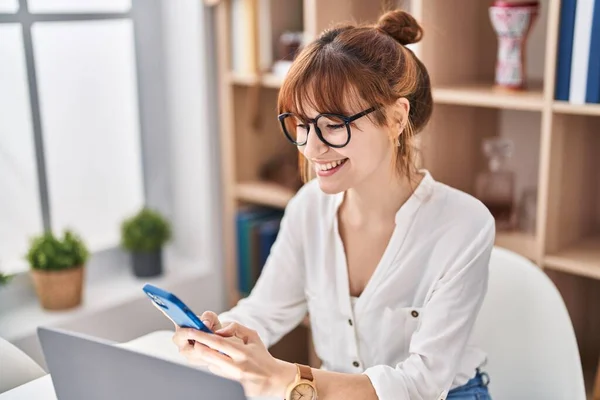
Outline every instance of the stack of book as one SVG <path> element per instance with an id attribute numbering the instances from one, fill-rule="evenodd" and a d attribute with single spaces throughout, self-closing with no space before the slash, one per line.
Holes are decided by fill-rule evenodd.
<path id="1" fill-rule="evenodd" d="M 557 61 L 555 99 L 569 102 L 575 104 L 600 103 L 600 0 L 562 0 L 561 7 Z"/>
<path id="2" fill-rule="evenodd" d="M 269 255 L 270 251 L 279 231 L 280 222 L 284 211 L 256 206 L 239 209 L 237 213 L 236 218 L 237 246 L 238 289 L 241 296 L 244 297 L 248 295 L 256 282 Z"/>

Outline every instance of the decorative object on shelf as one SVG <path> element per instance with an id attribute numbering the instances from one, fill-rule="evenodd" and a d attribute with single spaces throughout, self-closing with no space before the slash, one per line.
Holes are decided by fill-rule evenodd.
<path id="1" fill-rule="evenodd" d="M 285 77 L 292 63 L 304 45 L 304 32 L 298 32 L 286 31 L 279 37 L 277 60 L 273 66 L 273 73 L 278 76 Z"/>
<path id="2" fill-rule="evenodd" d="M 495 84 L 500 88 L 515 90 L 525 89 L 526 85 L 526 59 L 525 54 L 527 38 L 531 29 L 537 18 L 539 11 L 539 1 L 504 1 L 496 0 L 489 9 L 489 14 L 494 29 L 498 37 L 498 48 L 495 75 Z"/>
<path id="3" fill-rule="evenodd" d="M 31 274 L 37 295 L 43 308 L 49 310 L 61 310 L 73 308 L 81 304 L 85 264 L 90 255 L 82 239 L 67 229 L 62 240 L 56 237 L 50 232 L 32 239 L 29 250 L 26 256 L 31 268 Z"/>
<path id="4" fill-rule="evenodd" d="M 520 231 L 531 234 L 535 234 L 536 230 L 537 212 L 537 188 L 533 187 L 524 189 L 519 202 L 518 211 L 517 224 Z"/>
<path id="5" fill-rule="evenodd" d="M 297 160 L 293 155 L 288 155 L 287 153 L 277 155 L 267 160 L 261 167 L 259 175 L 261 179 L 278 184 L 295 192 L 303 185 L 299 174 Z"/>
<path id="6" fill-rule="evenodd" d="M 171 238 L 171 227 L 169 222 L 157 211 L 144 207 L 135 215 L 125 220 L 121 226 L 121 246 L 131 253 L 132 266 L 134 275 L 138 277 L 152 277 L 161 275 L 163 273 L 162 252 L 162 248 Z"/>
<path id="7" fill-rule="evenodd" d="M 514 228 L 514 195 L 515 179 L 514 172 L 508 168 L 508 162 L 512 156 L 514 144 L 510 139 L 501 137 L 492 137 L 483 140 L 483 151 L 488 161 L 488 170 L 478 174 L 476 181 L 475 194 L 488 208 L 496 220 L 496 226 L 498 230 L 508 230 Z"/>

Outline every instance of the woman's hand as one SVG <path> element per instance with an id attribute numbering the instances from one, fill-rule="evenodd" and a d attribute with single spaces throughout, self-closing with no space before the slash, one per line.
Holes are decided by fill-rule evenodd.
<path id="1" fill-rule="evenodd" d="M 296 373 L 295 365 L 287 363 L 272 357 L 256 332 L 238 323 L 232 323 L 227 326 L 210 334 L 193 329 L 178 329 L 178 335 L 182 341 L 194 340 L 194 346 L 185 346 L 181 351 L 188 360 L 193 360 L 194 364 L 208 365 L 210 371 L 221 376 L 239 381 L 243 386 L 247 396 L 271 396 L 284 397 L 286 387 L 294 380 Z"/>
<path id="2" fill-rule="evenodd" d="M 176 332 L 173 337 L 173 341 L 176 345 L 180 353 L 185 356 L 190 363 L 196 365 L 204 366 L 205 364 L 195 356 L 195 353 L 191 351 L 195 346 L 204 346 L 196 343 L 192 340 L 188 340 L 186 335 L 183 332 L 183 328 L 176 326 Z M 213 331 L 221 329 L 229 325 L 229 322 L 221 323 L 218 318 L 217 314 L 211 311 L 206 311 L 201 315 L 200 319 L 206 327 Z"/>

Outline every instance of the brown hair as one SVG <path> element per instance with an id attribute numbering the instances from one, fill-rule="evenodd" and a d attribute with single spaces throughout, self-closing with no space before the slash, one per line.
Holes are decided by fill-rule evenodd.
<path id="1" fill-rule="evenodd" d="M 420 41 L 423 35 L 422 26 L 408 13 L 399 9 L 383 14 L 375 25 L 338 25 L 326 30 L 315 40 L 305 47 L 294 61 L 280 90 L 278 101 L 278 113 L 291 112 L 308 119 L 305 111 L 307 107 L 324 112 L 333 112 L 348 115 L 372 106 L 388 106 L 401 97 L 407 98 L 410 104 L 409 116 L 402 134 L 398 137 L 399 143 L 394 148 L 396 152 L 395 165 L 399 172 L 411 176 L 415 169 L 416 149 L 413 138 L 426 124 L 431 116 L 433 105 L 429 76 L 425 67 L 406 45 Z M 380 126 L 386 126 L 392 122 L 386 114 L 385 109 L 381 108 L 365 117 Z M 301 176 L 306 183 L 309 177 L 308 161 L 300 154 Z"/>

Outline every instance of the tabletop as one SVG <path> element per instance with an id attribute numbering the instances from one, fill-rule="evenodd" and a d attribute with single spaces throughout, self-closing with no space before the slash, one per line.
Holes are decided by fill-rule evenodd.
<path id="1" fill-rule="evenodd" d="M 186 364 L 185 358 L 179 354 L 171 339 L 174 332 L 165 330 L 153 332 L 132 340 L 128 342 L 116 344 L 116 345 L 175 362 Z M 0 400 L 28 400 L 32 399 L 41 400 L 57 400 L 54 390 L 50 374 L 49 374 L 1 394 L 0 395 Z M 263 397 L 252 397 L 251 400 L 281 400 L 277 398 Z"/>

